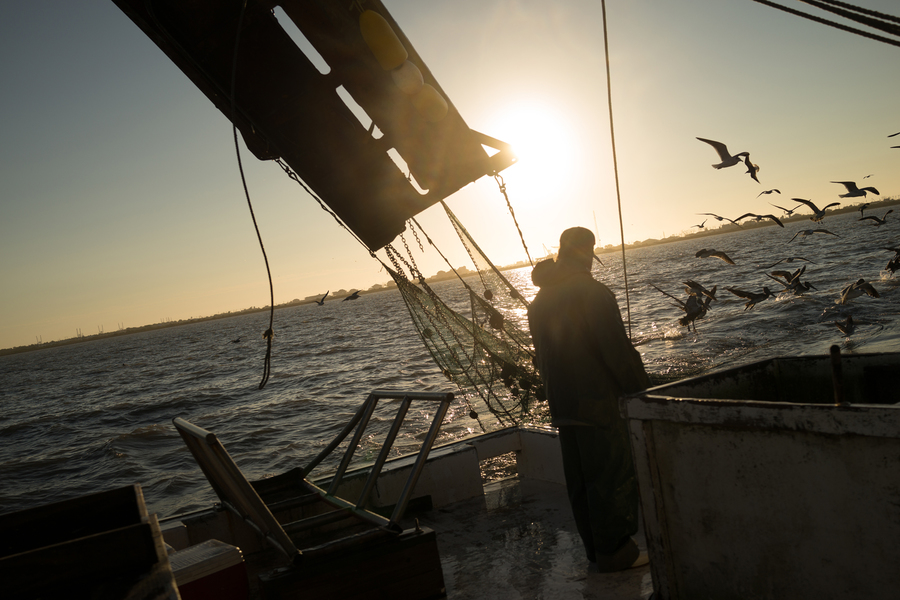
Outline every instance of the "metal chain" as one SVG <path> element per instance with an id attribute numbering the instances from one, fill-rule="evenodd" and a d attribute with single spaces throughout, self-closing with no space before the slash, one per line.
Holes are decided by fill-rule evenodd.
<path id="1" fill-rule="evenodd" d="M 502 177 L 499 173 L 495 172 L 494 174 L 494 178 L 497 182 L 500 190 L 505 199 L 508 208 L 520 237 L 524 249 L 531 265 L 533 268 L 534 264 L 529 252 L 522 232 L 517 220 L 513 209 L 506 191 L 506 185 Z"/>
<path id="2" fill-rule="evenodd" d="M 414 258 L 406 240 L 402 232 L 399 237 L 403 243 L 404 247 L 409 258 L 410 262 L 408 263 L 404 260 L 404 264 L 410 265 L 410 273 L 422 282 L 424 282 L 424 276 L 418 268 Z"/>
<path id="3" fill-rule="evenodd" d="M 414 219 L 411 219 L 407 222 L 409 223 L 409 227 L 413 234 L 419 247 L 420 251 L 424 253 L 424 248 L 422 243 L 414 226 Z M 423 233 L 424 235 L 424 230 Z"/>
<path id="4" fill-rule="evenodd" d="M 391 245 L 384 246 L 385 253 L 395 268 L 397 273 L 405 275 L 405 273 L 399 262 L 395 253 L 396 252 Z"/>

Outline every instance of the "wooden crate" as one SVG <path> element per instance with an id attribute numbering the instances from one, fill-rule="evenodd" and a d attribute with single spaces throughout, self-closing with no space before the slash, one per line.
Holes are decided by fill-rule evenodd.
<path id="1" fill-rule="evenodd" d="M 124 598 L 143 576 L 151 575 L 168 585 L 171 579 L 171 592 L 158 597 L 178 597 L 155 515 L 148 515 L 140 485 L 128 486 L 16 512 L 0 516 L 0 579 L 3 583 L 3 598 L 29 598 L 52 597 L 79 598 Z"/>

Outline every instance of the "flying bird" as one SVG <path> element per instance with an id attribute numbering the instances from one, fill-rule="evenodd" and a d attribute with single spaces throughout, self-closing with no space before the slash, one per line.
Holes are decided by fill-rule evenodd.
<path id="1" fill-rule="evenodd" d="M 818 228 L 820 229 L 808 229 L 799 231 L 790 239 L 788 243 L 792 242 L 797 236 L 806 237 L 816 233 L 820 233 L 832 235 L 836 237 L 841 237 L 836 234 L 825 229 Z"/>
<path id="2" fill-rule="evenodd" d="M 800 295 L 811 289 L 816 289 L 810 282 L 801 282 L 800 278 L 805 271 L 806 265 L 792 273 L 787 271 L 774 271 L 767 276 L 783 285 L 787 291 L 790 291 L 796 295 Z"/>
<path id="3" fill-rule="evenodd" d="M 817 289 L 810 283 L 797 281 L 793 283 L 786 283 L 777 278 L 767 275 L 770 278 L 784 286 L 785 291 L 789 291 L 796 295 L 800 295 L 812 289 Z"/>
<path id="4" fill-rule="evenodd" d="M 713 286 L 712 290 L 708 290 L 702 285 L 693 280 L 688 280 L 682 283 L 686 286 L 684 289 L 687 294 L 697 296 L 706 296 L 712 300 L 716 300 L 715 296 L 716 292 L 717 286 Z"/>
<path id="5" fill-rule="evenodd" d="M 898 270 L 900 270 L 900 248 L 884 248 L 885 250 L 894 252 L 895 254 L 887 264 L 884 270 L 890 271 L 892 275 Z"/>
<path id="6" fill-rule="evenodd" d="M 712 213 L 698 213 L 699 215 L 710 216 L 721 222 L 722 220 L 728 221 L 740 227 L 739 223 L 735 221 Z"/>
<path id="7" fill-rule="evenodd" d="M 900 135 L 900 132 L 896 132 L 898 133 L 891 134 L 886 137 L 893 137 L 899 135 Z"/>
<path id="8" fill-rule="evenodd" d="M 849 337 L 853 333 L 855 329 L 855 325 L 852 318 L 852 315 L 848 315 L 844 321 L 835 321 L 834 323 L 837 328 L 845 335 Z"/>
<path id="9" fill-rule="evenodd" d="M 712 249 L 705 249 L 705 248 L 698 251 L 694 256 L 701 258 L 714 257 L 719 258 L 729 264 L 735 264 L 734 261 L 723 252 Z"/>
<path id="10" fill-rule="evenodd" d="M 769 204 L 784 211 L 785 215 L 785 216 L 790 217 L 794 211 L 795 211 L 802 206 L 804 205 L 800 204 L 792 209 L 788 209 L 772 203 Z"/>
<path id="11" fill-rule="evenodd" d="M 856 183 L 851 181 L 832 181 L 831 183 L 843 184 L 847 191 L 847 194 L 839 194 L 839 197 L 843 198 L 858 197 L 866 197 L 868 192 L 876 195 L 880 195 L 877 189 L 870 187 L 858 188 Z"/>
<path id="12" fill-rule="evenodd" d="M 764 286 L 762 293 L 749 292 L 733 287 L 727 287 L 726 289 L 735 295 L 748 300 L 748 301 L 745 305 L 745 310 L 751 309 L 758 303 L 774 295 L 769 289 L 768 287 Z"/>
<path id="13" fill-rule="evenodd" d="M 679 325 L 686 326 L 690 332 L 692 323 L 696 334 L 696 320 L 702 318 L 707 312 L 712 298 L 706 297 L 701 301 L 697 295 L 690 294 L 687 301 L 683 301 L 664 291 L 652 284 L 649 284 L 663 294 L 677 302 L 677 306 L 685 312 L 685 316 L 679 319 Z"/>
<path id="14" fill-rule="evenodd" d="M 360 292 L 358 290 L 345 297 L 342 301 L 355 300 L 360 298 L 359 294 Z"/>
<path id="15" fill-rule="evenodd" d="M 859 219 L 859 221 L 868 220 L 872 220 L 875 224 L 876 227 L 885 224 L 887 215 L 894 211 L 891 209 L 885 213 L 884 217 L 880 218 L 876 216 L 865 216 Z"/>
<path id="16" fill-rule="evenodd" d="M 767 190 L 760 192 L 757 197 L 762 196 L 760 195 L 767 194 L 776 193 L 781 194 L 780 190 L 776 189 L 769 189 L 771 190 Z"/>
<path id="17" fill-rule="evenodd" d="M 696 227 L 700 229 L 703 229 L 705 226 L 705 222 L 709 219 L 705 220 L 700 224 L 696 225 L 691 226 L 693 227 Z"/>
<path id="18" fill-rule="evenodd" d="M 760 184 L 757 174 L 760 169 L 759 166 L 750 162 L 750 157 L 749 153 L 745 153 L 744 163 L 748 170 L 745 173 L 750 174 L 751 178 Z"/>
<path id="19" fill-rule="evenodd" d="M 806 265 L 800 268 L 793 272 L 779 270 L 771 272 L 770 275 L 772 278 L 778 280 L 779 277 L 783 279 L 789 284 L 790 284 L 799 279 L 799 277 L 805 272 L 806 266 Z"/>
<path id="20" fill-rule="evenodd" d="M 792 198 L 792 200 L 804 204 L 813 210 L 814 214 L 809 217 L 811 221 L 817 222 L 821 221 L 824 217 L 826 210 L 832 206 L 840 205 L 839 202 L 830 203 L 820 210 L 812 201 L 798 198 Z"/>
<path id="21" fill-rule="evenodd" d="M 869 203 L 864 203 L 860 205 L 858 210 L 860 211 L 862 217 L 863 215 L 864 217 L 864 210 L 871 204 Z"/>
<path id="22" fill-rule="evenodd" d="M 890 271 L 892 275 L 898 270 L 900 270 L 900 253 L 891 259 L 887 264 L 884 270 Z"/>
<path id="23" fill-rule="evenodd" d="M 316 300 L 316 303 L 320 306 L 324 305 L 326 297 L 327 297 L 330 292 L 330 290 L 325 293 L 320 300 Z"/>
<path id="24" fill-rule="evenodd" d="M 788 257 L 783 259 L 782 259 L 773 264 L 769 266 L 764 268 L 768 269 L 778 265 L 782 263 L 790 263 L 796 260 L 800 260 L 802 261 L 814 263 L 815 262 L 810 260 L 802 257 Z"/>
<path id="25" fill-rule="evenodd" d="M 748 152 L 741 152 L 733 156 L 729 152 L 725 144 L 711 140 L 697 137 L 697 139 L 711 145 L 717 152 L 722 162 L 712 165 L 712 167 L 718 170 L 719 169 L 730 167 L 739 163 L 744 156 L 750 157 Z"/>
<path id="26" fill-rule="evenodd" d="M 760 222 L 764 219 L 769 219 L 773 221 L 778 225 L 783 228 L 784 226 L 780 220 L 776 217 L 770 214 L 763 215 L 759 215 L 754 213 L 747 213 L 735 219 L 739 221 L 744 218 L 753 217 L 756 222 Z"/>
<path id="27" fill-rule="evenodd" d="M 867 282 L 862 277 L 855 282 L 849 284 L 842 289 L 839 304 L 845 304 L 850 300 L 865 294 L 878 299 L 880 296 L 873 286 Z"/>

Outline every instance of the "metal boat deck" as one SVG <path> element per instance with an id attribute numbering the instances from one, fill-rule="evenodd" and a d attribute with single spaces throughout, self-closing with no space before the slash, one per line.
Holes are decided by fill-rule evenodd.
<path id="1" fill-rule="evenodd" d="M 596 600 L 642 600 L 650 597 L 653 590 L 649 565 L 614 574 L 602 574 L 588 563 L 572 517 L 564 484 L 513 477 L 485 485 L 485 495 L 409 517 L 417 517 L 420 524 L 436 531 L 448 599 L 454 600 L 482 599 L 488 597 L 505 600 L 526 599 L 582 598 Z M 642 529 L 638 536 L 639 545 L 646 550 Z"/>

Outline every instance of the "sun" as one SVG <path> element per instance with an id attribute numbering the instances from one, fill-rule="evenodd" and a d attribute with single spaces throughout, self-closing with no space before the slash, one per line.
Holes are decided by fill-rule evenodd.
<path id="1" fill-rule="evenodd" d="M 515 178 L 527 180 L 529 186 L 552 189 L 559 185 L 559 178 L 567 178 L 572 176 L 575 169 L 576 147 L 576 136 L 569 120 L 557 109 L 542 104 L 522 104 L 503 111 L 491 124 L 491 135 L 511 144 L 518 159 Z"/>

